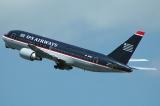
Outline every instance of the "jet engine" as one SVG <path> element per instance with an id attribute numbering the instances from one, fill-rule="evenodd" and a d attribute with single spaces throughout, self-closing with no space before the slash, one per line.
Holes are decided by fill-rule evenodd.
<path id="1" fill-rule="evenodd" d="M 41 61 L 42 59 L 42 58 L 37 56 L 35 52 L 35 51 L 32 50 L 28 48 L 22 48 L 20 51 L 19 56 L 20 54 L 20 57 L 24 58 L 22 59 L 31 60 L 29 61 L 37 60 Z"/>

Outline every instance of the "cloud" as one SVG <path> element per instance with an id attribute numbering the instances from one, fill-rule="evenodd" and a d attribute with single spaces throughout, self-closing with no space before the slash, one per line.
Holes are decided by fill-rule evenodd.
<path id="1" fill-rule="evenodd" d="M 114 38 L 112 35 L 129 35 L 123 32 L 132 32 L 140 29 L 155 32 L 153 31 L 157 31 L 160 26 L 159 17 L 160 19 L 160 13 L 158 12 L 159 8 L 160 1 L 156 0 L 149 1 L 143 0 L 140 1 L 136 0 L 122 0 L 120 1 L 112 0 L 66 0 L 27 0 L 0 0 L 0 8 L 1 16 L 0 21 L 1 25 L 1 30 L 3 33 L 7 31 L 15 29 L 19 29 L 39 34 L 46 36 L 50 36 L 50 37 L 64 40 L 68 42 L 76 42 L 80 39 L 85 45 L 88 43 L 84 42 L 84 38 L 89 41 L 92 36 L 92 41 L 97 41 L 96 43 L 101 43 L 100 41 L 105 39 L 111 40 Z M 120 41 L 124 36 L 118 36 Z M 96 39 L 99 38 L 100 42 Z"/>
<path id="2" fill-rule="evenodd" d="M 101 28 L 111 28 L 124 26 L 129 24 L 129 25 L 133 24 L 139 27 L 146 28 L 151 28 L 155 26 L 159 26 L 159 22 L 158 20 L 160 17 L 160 13 L 156 11 L 160 9 L 159 8 L 160 1 L 156 0 L 150 1 L 140 0 L 142 1 L 134 0 L 135 1 L 127 0 L 123 0 L 119 1 L 113 0 L 112 1 L 108 0 L 87 0 L 89 1 L 83 0 L 79 1 L 79 0 L 46 0 L 15 0 L 11 1 L 7 0 L 3 0 L 0 4 L 1 4 L 1 11 L 4 10 L 2 13 L 4 19 L 0 21 L 3 21 L 12 20 L 12 21 L 24 23 L 29 23 L 35 25 L 37 24 L 40 25 L 40 23 L 44 25 L 51 26 L 54 28 L 58 27 L 59 28 L 64 27 L 78 21 L 82 21 L 86 23 L 91 27 L 94 29 Z M 4 17 L 7 16 L 9 17 Z"/>

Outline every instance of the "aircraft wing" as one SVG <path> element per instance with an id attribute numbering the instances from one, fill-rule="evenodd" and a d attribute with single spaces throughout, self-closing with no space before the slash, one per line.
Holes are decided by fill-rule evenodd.
<path id="1" fill-rule="evenodd" d="M 37 56 L 44 58 L 47 58 L 53 60 L 57 62 L 58 60 L 58 58 L 57 57 L 53 57 L 53 56 L 38 48 L 34 45 L 32 44 L 28 44 L 28 47 L 34 51 L 35 51 Z"/>
<path id="2" fill-rule="evenodd" d="M 40 49 L 34 45 L 32 44 L 28 44 L 28 47 L 34 51 L 35 51 L 37 56 L 44 58 L 51 59 L 49 60 L 54 60 L 55 61 L 57 65 L 53 66 L 57 69 L 65 70 L 63 69 L 69 70 L 73 68 L 70 64 L 66 63 L 67 62 L 61 59 L 59 59 L 55 56 L 53 56 L 48 53 L 47 53 L 44 51 Z"/>

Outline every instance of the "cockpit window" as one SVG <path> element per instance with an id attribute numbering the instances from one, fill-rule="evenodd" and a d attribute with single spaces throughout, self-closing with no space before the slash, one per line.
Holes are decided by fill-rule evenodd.
<path id="1" fill-rule="evenodd" d="M 20 37 L 24 38 L 26 35 L 22 33 L 21 32 Z"/>
<path id="2" fill-rule="evenodd" d="M 16 35 L 16 33 L 11 33 L 11 38 L 15 39 Z"/>

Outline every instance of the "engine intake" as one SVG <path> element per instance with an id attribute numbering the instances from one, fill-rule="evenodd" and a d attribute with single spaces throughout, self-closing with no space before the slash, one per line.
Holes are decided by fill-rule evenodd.
<path id="1" fill-rule="evenodd" d="M 32 50 L 28 48 L 23 48 L 21 49 L 19 55 L 20 53 L 20 57 L 22 57 L 24 59 L 32 61 L 35 60 L 40 60 L 41 62 L 42 58 L 37 56 L 36 55 L 35 51 Z"/>

